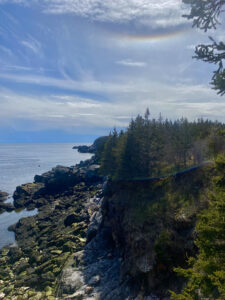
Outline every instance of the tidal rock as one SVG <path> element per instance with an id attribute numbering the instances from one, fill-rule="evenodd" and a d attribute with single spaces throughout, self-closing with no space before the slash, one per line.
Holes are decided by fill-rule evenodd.
<path id="1" fill-rule="evenodd" d="M 41 175 L 36 175 L 34 178 L 35 183 L 43 183 L 45 187 L 45 191 L 50 194 L 51 193 L 57 193 L 67 189 L 70 187 L 74 186 L 75 184 L 79 182 L 79 178 L 77 176 L 77 169 L 73 167 L 56 166 L 56 167 L 52 169 L 52 170 Z"/>
<path id="2" fill-rule="evenodd" d="M 0 202 L 0 211 L 5 211 L 10 212 L 14 210 L 16 208 L 11 204 L 13 203 L 4 203 Z"/>
<path id="3" fill-rule="evenodd" d="M 0 202 L 2 202 L 6 201 L 9 195 L 7 192 L 4 192 L 0 191 Z"/>
<path id="4" fill-rule="evenodd" d="M 34 199 L 38 198 L 43 193 L 43 189 L 44 185 L 41 183 L 28 183 L 17 187 L 16 190 L 13 195 L 14 201 L 14 205 L 16 208 L 20 208 L 29 206 L 30 204 L 34 202 Z"/>

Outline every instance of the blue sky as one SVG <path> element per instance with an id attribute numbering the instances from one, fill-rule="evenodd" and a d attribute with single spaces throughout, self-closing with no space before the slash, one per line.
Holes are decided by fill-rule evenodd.
<path id="1" fill-rule="evenodd" d="M 192 59 L 195 44 L 207 42 L 210 34 L 221 40 L 225 39 L 223 24 L 214 32 L 207 33 L 191 28 L 191 23 L 181 17 L 187 10 L 180 0 L 50 0 L 0 0 L 0 142 L 88 142 L 100 135 L 107 134 L 114 126 L 125 127 L 132 116 L 143 113 L 148 106 L 153 117 L 157 117 L 160 112 L 165 116 L 173 119 L 182 116 L 194 119 L 201 117 L 224 121 L 225 111 L 224 98 L 217 95 L 210 87 L 209 83 L 214 66 L 209 65 Z"/>

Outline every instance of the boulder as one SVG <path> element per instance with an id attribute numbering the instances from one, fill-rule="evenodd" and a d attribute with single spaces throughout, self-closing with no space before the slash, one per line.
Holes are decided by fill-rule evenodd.
<path id="1" fill-rule="evenodd" d="M 0 191 L 0 202 L 2 202 L 6 201 L 9 195 L 7 192 L 4 192 Z"/>
<path id="2" fill-rule="evenodd" d="M 40 197 L 41 193 L 42 195 L 44 185 L 41 183 L 28 183 L 17 187 L 16 190 L 13 195 L 14 202 L 14 206 L 17 208 L 20 208 L 29 206 L 33 201 L 33 199 Z"/>
<path id="3" fill-rule="evenodd" d="M 13 203 L 4 203 L 0 202 L 0 213 L 1 211 L 4 212 L 5 211 L 10 212 L 14 210 L 16 208 L 11 204 Z"/>
<path id="4" fill-rule="evenodd" d="M 45 192 L 48 193 L 57 193 L 65 190 L 75 185 L 79 180 L 77 177 L 77 169 L 74 167 L 67 167 L 61 166 L 59 165 L 52 169 L 52 170 L 41 175 L 36 175 L 34 178 L 35 183 L 43 183 L 45 186 Z"/>

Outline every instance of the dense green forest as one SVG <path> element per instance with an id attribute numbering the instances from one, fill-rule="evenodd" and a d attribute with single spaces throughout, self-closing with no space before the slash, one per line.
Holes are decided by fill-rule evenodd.
<path id="1" fill-rule="evenodd" d="M 187 279 L 187 281 L 182 292 L 177 294 L 171 291 L 171 298 L 176 300 L 225 299 L 225 203 L 225 125 L 216 121 L 205 120 L 201 119 L 191 122 L 184 118 L 173 121 L 167 119 L 163 120 L 161 114 L 158 119 L 151 119 L 148 108 L 144 117 L 139 115 L 131 121 L 127 129 L 118 133 L 116 129 L 112 131 L 106 141 L 101 154 L 101 172 L 113 180 L 121 179 L 125 180 L 142 179 L 169 175 L 192 167 L 201 165 L 208 161 L 212 161 L 215 165 L 216 172 L 213 176 L 214 187 L 210 194 L 208 207 L 201 211 L 198 216 L 196 229 L 197 237 L 195 243 L 198 249 L 198 253 L 196 257 L 187 257 L 189 268 L 176 268 L 175 272 Z"/>
<path id="2" fill-rule="evenodd" d="M 127 129 L 118 133 L 116 129 L 111 132 L 105 144 L 103 152 L 101 155 L 101 170 L 102 174 L 108 176 L 112 179 L 137 179 L 164 176 L 187 169 L 193 166 L 199 165 L 208 160 L 212 160 L 219 153 L 224 152 L 225 148 L 225 125 L 216 121 L 205 120 L 201 119 L 191 122 L 184 118 L 173 121 L 162 118 L 161 113 L 158 119 L 151 119 L 148 108 L 144 117 L 138 115 L 136 119 L 132 119 Z"/>

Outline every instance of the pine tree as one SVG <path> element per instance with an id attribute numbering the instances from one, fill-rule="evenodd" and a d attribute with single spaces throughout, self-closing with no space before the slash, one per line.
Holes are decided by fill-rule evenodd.
<path id="1" fill-rule="evenodd" d="M 102 155 L 101 162 L 101 166 L 100 170 L 103 175 L 107 175 L 113 176 L 115 173 L 117 168 L 115 151 L 118 138 L 118 134 L 115 128 L 114 129 L 112 134 L 111 132 L 105 144 L 104 149 Z"/>
<path id="2" fill-rule="evenodd" d="M 191 6 L 191 10 L 189 14 L 183 16 L 189 19 L 193 19 L 193 27 L 196 27 L 206 31 L 210 29 L 216 29 L 218 24 L 220 24 L 219 19 L 220 14 L 224 13 L 225 0 L 183 0 L 184 4 L 188 4 Z M 194 58 L 213 64 L 217 65 L 217 69 L 214 73 L 212 80 L 213 89 L 217 90 L 218 94 L 223 95 L 225 94 L 225 71 L 224 67 L 225 51 L 225 45 L 224 41 L 217 42 L 210 36 L 211 44 L 206 45 L 202 44 L 196 46 Z"/>

